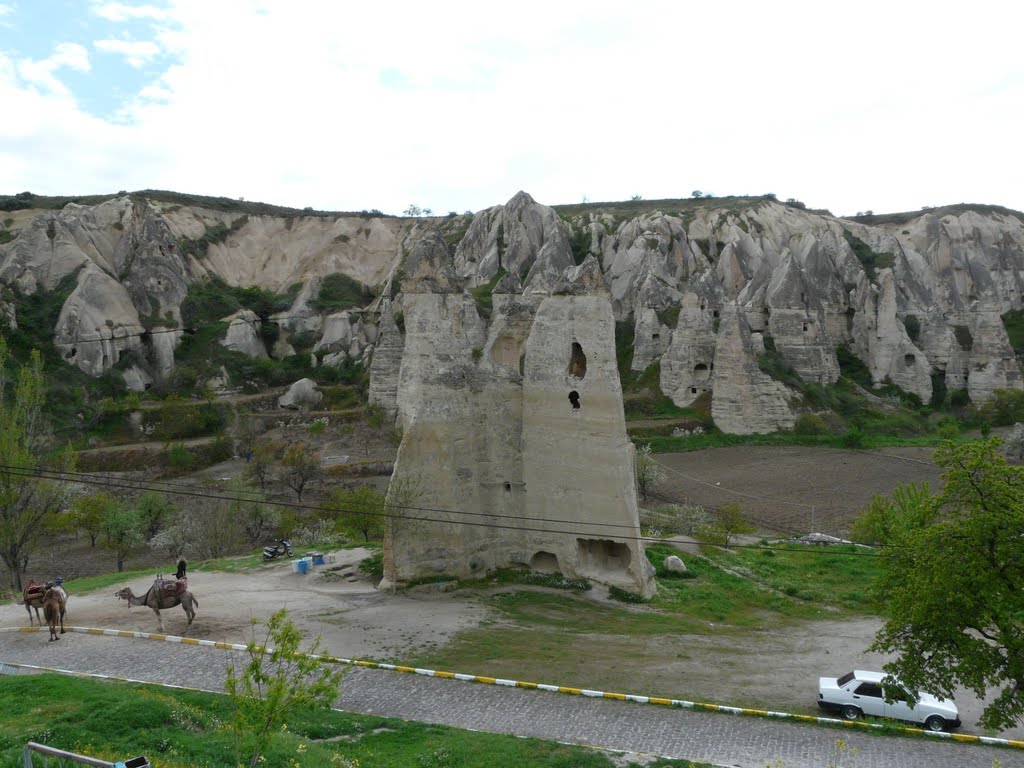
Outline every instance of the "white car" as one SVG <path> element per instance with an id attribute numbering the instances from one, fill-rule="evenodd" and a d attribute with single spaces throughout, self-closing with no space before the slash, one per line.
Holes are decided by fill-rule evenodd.
<path id="1" fill-rule="evenodd" d="M 819 677 L 818 705 L 822 710 L 838 713 L 847 720 L 855 720 L 863 716 L 892 718 L 921 725 L 932 731 L 953 730 L 961 725 L 958 709 L 952 700 L 941 699 L 924 692 L 920 693 L 918 701 L 913 707 L 907 702 L 908 695 L 899 685 L 883 684 L 886 674 L 877 672 L 855 670 L 837 678 Z"/>

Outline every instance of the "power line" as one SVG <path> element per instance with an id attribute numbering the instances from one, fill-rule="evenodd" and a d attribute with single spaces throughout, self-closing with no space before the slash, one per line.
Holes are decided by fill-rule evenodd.
<path id="1" fill-rule="evenodd" d="M 386 511 L 379 512 L 372 509 L 335 507 L 264 499 L 242 498 L 226 494 L 215 494 L 186 490 L 179 486 L 171 488 L 153 488 L 143 484 L 129 485 L 123 482 L 114 482 L 111 478 L 91 473 L 40 469 L 0 464 L 0 470 L 19 477 L 29 477 L 64 482 L 73 482 L 132 491 L 153 491 L 217 501 L 233 501 L 250 503 L 258 501 L 269 505 L 332 513 L 351 512 L 389 519 L 478 527 L 527 533 L 539 533 L 574 536 L 594 536 L 594 532 L 575 530 L 563 530 L 545 527 L 528 527 L 477 520 L 454 520 L 395 513 Z M 582 521 L 547 518 L 524 518 L 516 516 L 392 504 L 380 504 L 384 509 L 462 515 L 466 516 L 526 520 L 533 522 L 550 522 L 558 524 L 581 524 Z M 822 550 L 794 550 L 789 548 L 764 545 L 731 544 L 730 548 L 783 551 L 822 555 L 835 555 L 873 557 L 885 557 L 882 553 L 828 551 Z M 626 539 L 655 544 L 667 542 L 664 538 L 645 536 L 620 536 Z M 626 528 L 633 529 L 632 525 L 604 523 L 582 523 L 584 525 Z M 709 542 L 694 541 L 698 545 L 713 545 Z"/>

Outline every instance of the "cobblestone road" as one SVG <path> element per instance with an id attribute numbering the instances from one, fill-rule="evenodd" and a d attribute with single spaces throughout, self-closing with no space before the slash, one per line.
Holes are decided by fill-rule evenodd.
<path id="1" fill-rule="evenodd" d="M 600 746 L 609 749 L 689 759 L 742 768 L 762 768 L 779 760 L 784 768 L 825 768 L 834 757 L 837 738 L 859 751 L 852 765 L 864 768 L 1024 768 L 1024 751 L 926 738 L 883 737 L 849 729 L 839 729 L 760 718 L 711 713 L 426 677 L 393 671 L 354 668 L 345 676 L 337 706 L 346 710 L 508 734 Z M 46 641 L 46 633 L 0 633 L 0 662 L 32 665 L 222 691 L 226 664 L 234 652 L 211 648 L 163 643 L 157 648 L 152 640 L 97 636 L 73 633 L 65 634 L 57 645 Z"/>

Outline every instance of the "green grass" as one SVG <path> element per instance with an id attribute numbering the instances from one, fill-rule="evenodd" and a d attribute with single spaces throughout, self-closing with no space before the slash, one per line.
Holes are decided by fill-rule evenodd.
<path id="1" fill-rule="evenodd" d="M 1002 320 L 1012 346 L 1017 355 L 1024 353 L 1024 310 L 1014 310 L 1002 315 Z"/>
<path id="2" fill-rule="evenodd" d="M 879 566 L 876 558 L 848 556 L 849 547 L 836 550 L 800 547 L 738 549 L 735 554 L 706 547 L 701 555 L 685 555 L 688 572 L 685 577 L 667 573 L 662 566 L 665 556 L 679 552 L 667 544 L 648 545 L 646 554 L 657 570 L 658 594 L 641 605 L 598 601 L 581 592 L 556 592 L 527 588 L 517 591 L 483 592 L 480 599 L 490 608 L 489 618 L 478 627 L 463 631 L 442 648 L 427 650 L 405 663 L 436 669 L 499 676 L 512 679 L 681 698 L 694 698 L 685 680 L 666 679 L 662 673 L 666 659 L 692 652 L 692 635 L 718 636 L 789 627 L 796 622 L 850 615 L 865 615 L 877 610 L 867 588 Z M 607 659 L 620 659 L 620 664 L 609 664 Z M 731 652 L 723 645 L 722 655 Z"/>
<path id="3" fill-rule="evenodd" d="M 19 768 L 23 745 L 30 740 L 112 761 L 144 754 L 156 768 L 219 768 L 236 764 L 230 727 L 231 703 L 228 697 L 214 694 L 49 675 L 0 677 L 0 768 Z M 330 710 L 307 710 L 290 717 L 287 729 L 273 733 L 264 765 L 345 766 L 338 758 L 377 768 L 468 766 L 562 768 L 608 768 L 627 765 L 600 751 L 545 741 Z M 659 767 L 704 765 L 682 760 L 659 759 L 645 765 Z"/>

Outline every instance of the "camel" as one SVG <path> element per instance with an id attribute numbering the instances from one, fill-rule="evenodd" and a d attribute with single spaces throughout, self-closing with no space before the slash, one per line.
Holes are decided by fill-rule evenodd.
<path id="1" fill-rule="evenodd" d="M 33 626 L 32 619 L 32 611 L 34 608 L 36 615 L 36 620 L 41 628 L 40 610 L 43 606 L 46 591 L 52 587 L 57 591 L 64 604 L 64 613 L 66 614 L 67 593 L 61 585 L 61 579 L 58 578 L 56 582 L 49 582 L 45 585 L 41 585 L 33 579 L 29 581 L 23 592 L 23 599 L 15 601 L 20 605 L 25 605 L 30 619 L 30 626 Z"/>
<path id="2" fill-rule="evenodd" d="M 64 621 L 65 615 L 65 606 L 64 591 L 58 587 L 46 589 L 42 604 L 44 616 L 48 624 L 50 636 L 49 641 L 60 640 L 56 628 L 58 621 L 60 625 L 60 635 L 65 633 Z"/>
<path id="3" fill-rule="evenodd" d="M 187 616 L 186 630 L 193 620 L 195 615 L 195 610 L 199 605 L 198 601 L 192 593 L 186 589 L 180 592 L 171 592 L 161 588 L 164 582 L 156 581 L 144 595 L 136 597 L 130 587 L 125 587 L 115 593 L 115 597 L 126 600 L 130 606 L 148 606 L 156 613 L 160 626 L 160 631 L 164 632 L 164 625 L 160 610 L 174 607 L 180 604 L 183 608 Z"/>

